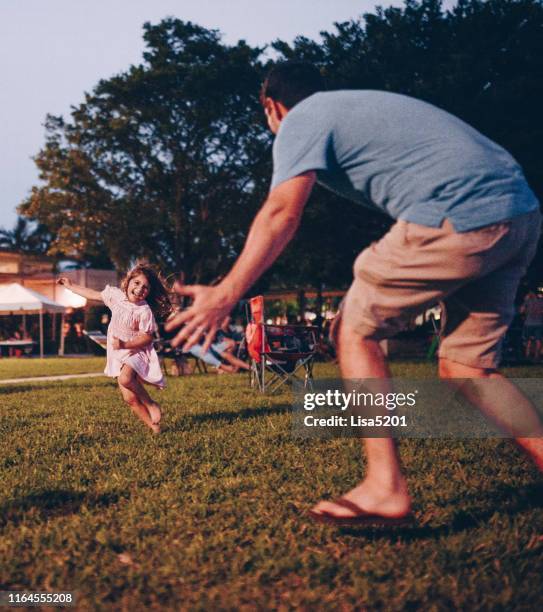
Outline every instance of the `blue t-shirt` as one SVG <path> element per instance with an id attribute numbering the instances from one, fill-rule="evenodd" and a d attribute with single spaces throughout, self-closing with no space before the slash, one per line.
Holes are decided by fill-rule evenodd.
<path id="1" fill-rule="evenodd" d="M 456 117 L 427 103 L 405 96 L 386 92 L 365 90 L 346 90 L 316 93 L 293 107 L 281 123 L 273 148 L 274 169 L 271 187 L 310 170 L 316 171 L 319 183 L 347 198 L 378 209 L 391 217 L 438 228 L 446 217 L 457 231 L 466 231 L 501 221 L 537 209 L 538 201 L 528 185 L 519 164 L 502 148 Z"/>

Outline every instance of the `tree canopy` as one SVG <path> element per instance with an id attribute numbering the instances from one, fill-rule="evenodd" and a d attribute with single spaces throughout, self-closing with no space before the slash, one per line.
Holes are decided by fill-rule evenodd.
<path id="1" fill-rule="evenodd" d="M 46 254 L 49 249 L 51 243 L 52 237 L 45 225 L 32 223 L 26 218 L 19 216 L 12 230 L 0 228 L 0 248 L 30 254 Z"/>
<path id="2" fill-rule="evenodd" d="M 261 52 L 241 42 L 231 47 L 222 44 L 217 32 L 169 18 L 155 26 L 144 24 L 146 48 L 144 63 L 99 84 L 72 113 L 71 122 L 49 115 L 46 126 L 46 145 L 36 158 L 44 185 L 35 188 L 20 210 L 34 218 L 44 219 L 56 236 L 51 251 L 81 258 L 106 253 L 112 262 L 123 269 L 136 257 L 144 257 L 170 271 L 186 270 L 193 280 L 205 279 L 226 269 L 243 241 L 243 233 L 263 193 L 258 193 L 255 177 L 264 159 L 269 138 L 260 119 L 258 92 L 261 75 L 257 59 Z"/>
<path id="3" fill-rule="evenodd" d="M 144 24 L 145 51 L 142 63 L 98 84 L 72 112 L 70 119 L 47 117 L 45 146 L 35 158 L 43 182 L 20 207 L 21 213 L 46 224 L 54 238 L 48 251 L 85 260 L 107 260 L 122 268 L 136 257 L 147 257 L 168 272 L 186 271 L 188 280 L 206 282 L 226 271 L 240 251 L 251 219 L 266 194 L 271 169 L 270 140 L 258 101 L 259 84 L 271 61 L 265 63 L 262 51 L 243 42 L 225 46 L 218 32 L 170 17 L 156 25 Z M 528 180 L 541 199 L 543 195 L 543 172 L 539 153 L 543 130 L 543 5 L 541 0 L 463 0 L 446 12 L 438 0 L 406 0 L 404 7 L 377 8 L 359 19 L 337 24 L 319 40 L 298 37 L 291 45 L 279 40 L 272 44 L 278 59 L 303 59 L 316 63 L 326 77 L 330 88 L 368 88 L 389 90 L 422 98 L 457 115 L 509 150 L 524 167 Z M 262 283 L 280 285 L 346 286 L 350 280 L 352 262 L 357 252 L 386 230 L 389 220 L 316 188 L 307 207 L 298 236 Z M 542 275 L 541 254 L 534 274 Z"/>

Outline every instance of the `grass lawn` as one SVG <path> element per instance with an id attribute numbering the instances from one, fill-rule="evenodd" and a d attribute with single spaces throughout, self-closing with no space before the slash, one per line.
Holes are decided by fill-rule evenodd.
<path id="1" fill-rule="evenodd" d="M 105 378 L 1 386 L 0 435 L 0 590 L 76 590 L 80 610 L 279 609 L 313 609 L 536 610 L 543 604 L 543 486 L 541 478 L 507 440 L 403 440 L 400 446 L 416 508 L 417 526 L 396 530 L 339 529 L 312 524 L 302 512 L 319 499 L 347 491 L 363 474 L 357 440 L 299 440 L 290 436 L 289 393 L 265 398 L 247 389 L 245 376 L 218 376 L 210 374 L 171 379 L 161 398 L 165 411 L 164 432 L 155 438 L 123 407 L 114 384 Z M 395 374 L 412 377 L 432 375 L 430 365 L 396 363 Z M 84 369 L 84 359 L 57 364 L 63 373 L 99 371 L 104 361 L 99 359 Z M 543 367 L 510 370 L 515 376 L 543 376 Z M 0 373 L 5 378 L 16 377 L 11 361 L 1 360 Z M 30 365 L 22 374 L 31 376 L 36 360 L 18 360 Z M 334 374 L 332 366 L 319 366 L 319 376 Z M 41 372 L 56 360 L 43 360 Z"/>
<path id="2" fill-rule="evenodd" d="M 65 357 L 35 358 L 0 358 L 0 380 L 39 376 L 49 376 L 67 374 L 80 374 L 98 372 L 102 372 L 105 365 L 105 357 L 87 357 L 75 358 Z"/>

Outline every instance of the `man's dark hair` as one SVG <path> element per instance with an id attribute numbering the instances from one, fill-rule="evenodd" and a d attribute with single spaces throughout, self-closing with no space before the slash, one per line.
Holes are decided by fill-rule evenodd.
<path id="1" fill-rule="evenodd" d="M 318 69 L 313 65 L 309 63 L 297 61 L 285 61 L 277 64 L 270 70 L 262 85 L 260 96 L 260 101 L 264 105 L 265 98 L 270 98 L 277 102 L 281 102 L 289 110 L 295 105 L 302 100 L 317 92 L 325 89 L 324 81 Z"/>

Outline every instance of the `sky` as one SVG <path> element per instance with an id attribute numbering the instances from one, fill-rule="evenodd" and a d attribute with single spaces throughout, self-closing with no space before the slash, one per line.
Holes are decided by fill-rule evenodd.
<path id="1" fill-rule="evenodd" d="M 47 113 L 69 117 L 70 106 L 77 106 L 101 78 L 107 78 L 125 70 L 132 64 L 140 63 L 143 51 L 142 26 L 146 21 L 157 24 L 163 17 L 172 16 L 222 31 L 225 43 L 234 43 L 242 38 L 252 45 L 262 45 L 279 38 L 291 42 L 298 34 L 317 39 L 320 31 L 333 29 L 333 23 L 357 18 L 365 12 L 373 12 L 375 5 L 403 4 L 400 0 L 275 0 L 271 2 L 262 0 L 94 0 L 87 2 L 68 0 L 0 0 L 0 226 L 11 230 L 16 220 L 16 207 L 29 193 L 32 186 L 39 182 L 33 158 L 44 144 L 44 121 Z"/>

